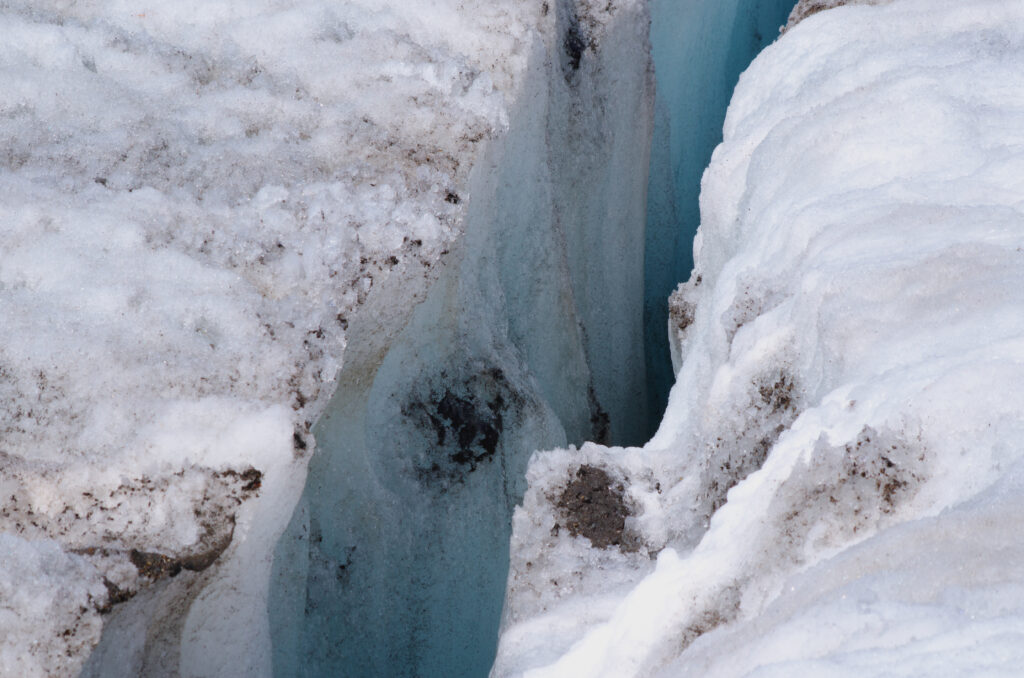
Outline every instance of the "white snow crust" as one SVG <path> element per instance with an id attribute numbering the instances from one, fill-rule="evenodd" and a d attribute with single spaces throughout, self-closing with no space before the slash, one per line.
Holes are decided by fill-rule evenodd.
<path id="1" fill-rule="evenodd" d="M 808 16 L 762 54 L 742 77 L 729 110 L 724 139 L 704 177 L 694 276 L 672 298 L 678 375 L 662 427 L 645 448 L 613 449 L 592 445 L 537 454 L 528 469 L 529 491 L 515 518 L 505 620 L 493 676 L 999 676 L 1019 675 L 1024 644 L 1024 572 L 1016 530 L 1022 506 L 1024 337 L 1024 5 L 1002 0 L 905 0 L 885 5 L 853 4 Z M 581 466 L 603 468 L 611 482 L 591 499 L 619 496 L 628 513 L 618 546 L 597 549 L 566 505 L 564 491 Z"/>
<path id="2" fill-rule="evenodd" d="M 0 676 L 75 675 L 99 636 L 103 610 L 168 575 L 158 567 L 148 574 L 132 563 L 146 553 L 200 581 L 186 619 L 139 634 L 180 634 L 163 669 L 187 675 L 263 675 L 269 671 L 266 589 L 272 549 L 301 491 L 312 441 L 307 431 L 325 404 L 344 357 L 346 326 L 364 302 L 390 278 L 400 279 L 413 297 L 436 276 L 431 272 L 460 234 L 469 175 L 481 143 L 504 130 L 526 61 L 534 10 L 516 2 L 436 2 L 283 0 L 191 2 L 13 0 L 0 5 L 0 318 Z M 212 573 L 199 570 L 231 543 Z"/>

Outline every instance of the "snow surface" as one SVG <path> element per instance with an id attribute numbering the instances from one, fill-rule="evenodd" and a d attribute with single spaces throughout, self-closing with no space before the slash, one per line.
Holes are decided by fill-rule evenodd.
<path id="1" fill-rule="evenodd" d="M 401 280 L 411 296 L 424 290 L 462 227 L 469 174 L 482 143 L 503 130 L 525 66 L 531 14 L 516 2 L 262 1 L 181 2 L 13 0 L 0 6 L 0 239 L 0 498 L 0 649 L 0 675 L 76 675 L 103 622 L 130 608 L 133 661 L 166 651 L 160 670 L 190 675 L 260 675 L 269 672 L 270 655 L 266 600 L 272 550 L 301 492 L 312 442 L 308 431 L 326 403 L 343 360 L 348 322 L 389 278 Z M 150 581 L 185 598 L 165 600 L 161 619 L 140 611 Z M 140 667 L 115 661 L 89 669 L 98 675 L 136 675 Z M 216 569 L 199 572 L 224 550 Z M 103 656 L 128 657 L 104 646 Z M 38 579 L 25 573 L 42 562 Z"/>
<path id="2" fill-rule="evenodd" d="M 1021 383 L 1024 378 L 1024 127 L 1024 5 L 1000 0 L 903 0 L 891 4 L 839 6 L 806 18 L 761 55 L 743 76 L 730 106 L 724 137 L 703 179 L 696 271 L 673 299 L 679 369 L 665 421 L 645 448 L 613 449 L 592 445 L 537 454 L 528 470 L 529 489 L 515 522 L 504 626 L 493 676 L 1002 676 L 1019 675 L 1024 627 L 1024 571 L 1015 534 L 1024 472 Z M 594 548 L 564 500 L 564 490 L 581 466 L 604 468 L 611 482 L 591 499 L 619 495 L 628 512 L 617 547 Z"/>

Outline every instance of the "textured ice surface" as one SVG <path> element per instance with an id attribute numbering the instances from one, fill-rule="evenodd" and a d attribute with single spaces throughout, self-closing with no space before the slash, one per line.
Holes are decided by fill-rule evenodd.
<path id="1" fill-rule="evenodd" d="M 591 444 L 537 455 L 528 471 L 529 490 L 515 520 L 505 624 L 493 675 L 565 676 L 1012 675 L 1019 673 L 1024 575 L 1012 527 L 1020 510 L 1024 325 L 1023 136 L 1024 82 L 1019 76 L 1024 42 L 1024 6 L 1003 1 L 903 0 L 888 5 L 838 7 L 803 21 L 762 54 L 742 77 L 726 121 L 724 139 L 703 179 L 695 276 L 676 294 L 678 376 L 660 432 L 644 449 L 609 449 Z M 590 490 L 600 502 L 617 493 L 627 510 L 619 546 L 601 547 L 576 527 L 580 515 L 562 498 L 582 467 L 602 469 L 608 485 Z"/>
<path id="2" fill-rule="evenodd" d="M 525 466 L 532 451 L 584 440 L 639 441 L 644 434 L 642 314 L 643 218 L 653 97 L 645 2 L 605 2 L 536 4 L 521 47 L 530 57 L 505 135 L 493 142 L 471 178 L 463 238 L 457 243 L 438 280 L 401 332 L 381 332 L 373 315 L 350 326 L 348 350 L 336 393 L 315 431 L 318 444 L 302 501 L 276 552 L 273 607 L 274 669 L 277 676 L 331 675 L 472 678 L 486 674 L 493 660 L 507 571 L 511 511 L 522 495 Z"/>
<path id="3" fill-rule="evenodd" d="M 98 640 L 102 623 L 93 612 L 93 607 L 106 601 L 107 591 L 97 576 L 96 570 L 82 557 L 66 553 L 57 543 L 47 540 L 28 541 L 11 534 L 0 534 L 0 627 L 5 632 L 0 647 L 0 666 L 4 675 L 34 678 L 72 674 L 80 663 L 82 657 Z M 63 643 L 46 642 L 46 638 L 63 638 Z"/>
<path id="4" fill-rule="evenodd" d="M 266 599 L 272 549 L 300 494 L 312 441 L 308 429 L 324 406 L 343 358 L 348 323 L 390 278 L 402 281 L 410 299 L 427 288 L 434 267 L 462 230 L 469 173 L 481 142 L 503 129 L 527 62 L 523 46 L 533 15 L 516 3 L 284 2 L 78 2 L 13 0 L 0 8 L 0 318 L 0 530 L 9 535 L 0 544 L 2 675 L 75 675 L 104 620 L 112 627 L 86 671 L 90 675 L 262 675 L 270 669 Z M 44 561 L 44 579 L 27 581 L 21 568 Z"/>

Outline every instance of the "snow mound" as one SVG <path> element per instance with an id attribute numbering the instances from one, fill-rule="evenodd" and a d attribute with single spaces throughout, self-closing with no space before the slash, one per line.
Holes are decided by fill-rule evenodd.
<path id="1" fill-rule="evenodd" d="M 1020 412 L 1024 404 L 1024 213 L 1024 83 L 1018 75 L 1024 38 L 1024 6 L 999 1 L 905 0 L 894 4 L 826 12 L 792 29 L 759 57 L 743 76 L 731 103 L 722 143 L 704 177 L 694 276 L 674 294 L 670 324 L 679 373 L 661 429 L 645 448 L 613 449 L 592 445 L 538 454 L 531 463 L 524 505 L 517 511 L 503 634 L 493 675 L 572 676 L 978 675 L 1018 673 L 1024 614 L 1024 573 L 1011 532 L 1024 473 Z"/>

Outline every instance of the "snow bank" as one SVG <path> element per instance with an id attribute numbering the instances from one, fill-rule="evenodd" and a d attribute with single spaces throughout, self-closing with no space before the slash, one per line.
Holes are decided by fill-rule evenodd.
<path id="1" fill-rule="evenodd" d="M 270 669 L 266 599 L 272 549 L 301 491 L 312 440 L 308 430 L 324 407 L 343 359 L 348 325 L 389 280 L 420 299 L 462 228 L 470 172 L 482 143 L 502 131 L 526 66 L 534 11 L 514 2 L 284 2 L 79 2 L 14 0 L 0 9 L 0 239 L 0 490 L 1 674 L 6 675 L 75 675 L 106 620 L 118 633 L 106 635 L 86 674 L 262 675 Z M 400 326 L 405 309 L 393 310 L 387 321 Z M 44 560 L 38 579 L 22 570 Z"/>
<path id="2" fill-rule="evenodd" d="M 1019 671 L 1024 577 L 1013 531 L 1024 473 L 1020 387 L 1024 354 L 1022 194 L 1024 83 L 1019 76 L 1024 32 L 1024 6 L 1000 1 L 904 0 L 887 5 L 838 7 L 805 19 L 759 57 L 740 80 L 725 126 L 725 137 L 704 177 L 695 274 L 673 297 L 678 374 L 662 428 L 644 449 L 610 449 L 591 444 L 537 455 L 529 466 L 527 498 L 516 514 L 505 620 L 494 676 L 807 675 L 1013 675 Z"/>

